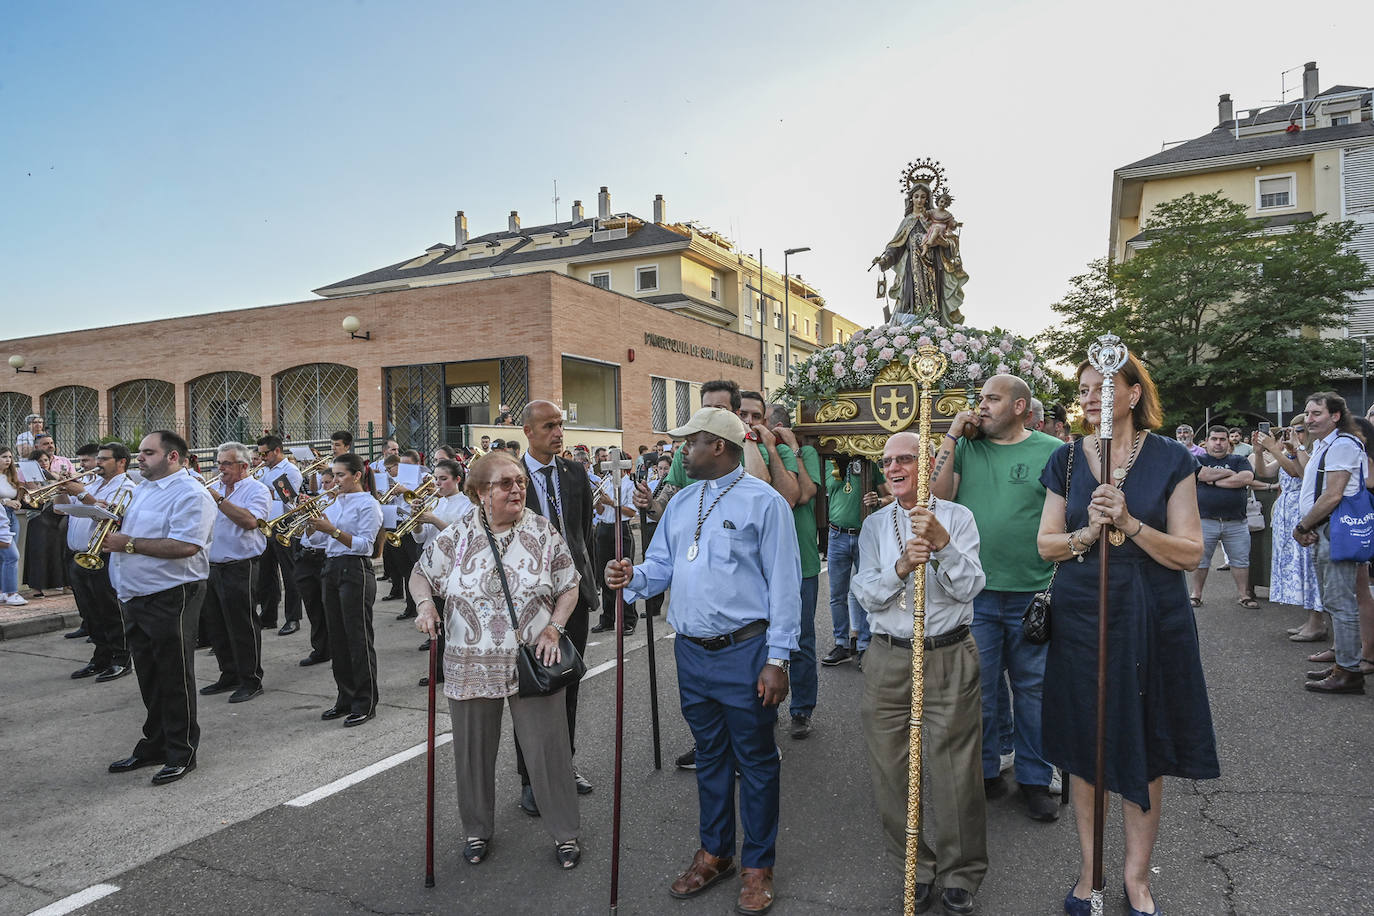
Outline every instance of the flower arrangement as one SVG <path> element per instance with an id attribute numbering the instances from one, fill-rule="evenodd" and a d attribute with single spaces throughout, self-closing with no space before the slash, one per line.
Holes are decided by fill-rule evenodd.
<path id="1" fill-rule="evenodd" d="M 856 332 L 848 341 L 823 348 L 792 368 L 779 397 L 790 405 L 800 400 L 827 399 L 840 391 L 867 389 L 881 370 L 896 359 L 904 363 L 917 353 L 918 346 L 935 345 L 949 358 L 948 369 L 939 384 L 940 389 L 976 389 L 990 376 L 1007 373 L 1017 375 L 1029 384 L 1034 393 L 1053 390 L 1053 379 L 1029 340 L 1000 328 L 981 330 L 964 325 L 944 326 L 932 317 L 908 323 L 891 323 Z"/>

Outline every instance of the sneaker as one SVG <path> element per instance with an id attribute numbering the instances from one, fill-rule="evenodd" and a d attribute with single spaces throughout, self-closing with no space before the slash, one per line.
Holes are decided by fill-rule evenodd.
<path id="1" fill-rule="evenodd" d="M 1015 754 L 1014 751 L 1006 753 L 1000 755 L 999 772 L 1005 773 L 1013 768 L 1015 760 Z"/>
<path id="2" fill-rule="evenodd" d="M 1058 797 L 1051 795 L 1050 789 L 1046 786 L 1022 785 L 1018 788 L 1026 806 L 1028 815 L 1031 819 L 1043 822 L 1052 822 L 1057 820 L 1059 816 L 1059 810 Z"/>
<path id="3" fill-rule="evenodd" d="M 793 715 L 791 718 L 791 725 L 789 731 L 791 739 L 799 740 L 807 738 L 811 732 L 811 720 L 809 716 L 799 715 Z"/>
<path id="4" fill-rule="evenodd" d="M 1048 787 L 1051 794 L 1057 797 L 1062 797 L 1063 791 L 1063 786 L 1060 772 L 1058 768 L 1053 768 L 1051 772 L 1051 779 Z"/>
<path id="5" fill-rule="evenodd" d="M 696 749 L 694 745 L 691 749 L 677 758 L 675 764 L 678 769 L 689 770 L 696 770 L 696 756 L 695 758 Z"/>
<path id="6" fill-rule="evenodd" d="M 5 604 L 11 606 L 20 606 L 25 605 L 29 602 L 18 593 L 12 593 L 5 597 Z"/>
<path id="7" fill-rule="evenodd" d="M 851 661 L 854 656 L 849 647 L 836 644 L 832 649 L 823 659 L 822 657 L 820 664 L 824 666 L 834 666 Z"/>

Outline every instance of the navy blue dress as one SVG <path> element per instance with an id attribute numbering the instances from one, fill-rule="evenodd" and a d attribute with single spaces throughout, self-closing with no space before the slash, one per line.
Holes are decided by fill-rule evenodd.
<path id="1" fill-rule="evenodd" d="M 1149 810 L 1148 783 L 1165 774 L 1195 780 L 1220 776 L 1211 715 L 1185 573 L 1161 566 L 1128 538 L 1123 545 L 1110 547 L 1109 563 L 1106 779 L 1108 789 Z M 1104 537 L 1080 561 L 1061 562 L 1053 585 L 1052 635 L 1047 656 L 1042 717 L 1045 759 L 1090 783 L 1095 777 L 1099 549 Z M 1122 487 L 1132 516 L 1157 529 L 1165 529 L 1168 500 L 1177 484 L 1195 473 L 1194 457 L 1178 442 L 1149 433 Z M 1068 502 L 1068 531 L 1088 525 L 1087 506 L 1097 483 L 1080 439 L 1056 450 L 1040 477 L 1045 488 L 1063 496 L 1069 448 L 1076 449 Z"/>

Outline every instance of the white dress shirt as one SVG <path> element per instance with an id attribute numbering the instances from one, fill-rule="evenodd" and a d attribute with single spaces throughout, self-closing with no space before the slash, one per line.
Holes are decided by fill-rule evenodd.
<path id="1" fill-rule="evenodd" d="M 602 478 L 597 490 L 611 501 L 610 505 L 603 506 L 595 512 L 595 521 L 599 524 L 613 524 L 616 520 L 617 510 L 614 504 L 615 498 L 615 489 L 613 478 L 609 474 Z M 634 484 L 632 476 L 624 473 L 621 480 L 621 506 L 633 509 Z M 621 519 L 627 522 L 631 520 L 622 514 Z"/>
<path id="2" fill-rule="evenodd" d="M 209 570 L 208 547 L 218 509 L 206 487 L 186 473 L 175 472 L 155 481 L 145 479 L 135 490 L 121 527 L 121 532 L 135 539 L 169 538 L 202 547 L 192 557 L 181 559 L 163 559 L 136 553 L 113 552 L 109 564 L 111 580 L 121 601 L 154 594 L 182 584 L 206 580 Z"/>
<path id="3" fill-rule="evenodd" d="M 211 563 L 233 562 L 260 556 L 266 548 L 266 535 L 258 528 L 244 529 L 217 507 L 214 521 L 212 542 L 209 548 L 209 559 Z M 248 476 L 235 484 L 232 493 L 225 495 L 225 484 L 219 480 L 210 487 L 228 502 L 251 513 L 257 519 L 266 519 L 272 500 L 271 494 L 266 485 Z"/>
<path id="4" fill-rule="evenodd" d="M 121 490 L 134 490 L 136 485 L 125 473 L 121 473 L 107 481 L 99 477 L 91 484 L 87 485 L 85 491 L 98 500 L 110 504 Z M 82 552 L 88 546 L 94 520 L 89 518 L 72 517 L 68 517 L 67 538 L 67 545 L 73 552 Z M 70 498 L 79 501 L 78 497 Z"/>
<path id="5" fill-rule="evenodd" d="M 303 483 L 303 478 L 298 468 L 289 461 L 284 458 L 274 466 L 265 471 L 259 481 L 268 488 L 273 500 L 277 499 L 276 491 L 273 486 L 274 480 L 285 475 L 295 492 L 300 494 Z"/>
<path id="6" fill-rule="evenodd" d="M 1353 496 L 1360 487 L 1360 469 L 1366 466 L 1366 455 L 1360 443 L 1351 434 L 1343 434 L 1338 430 L 1334 430 L 1315 444 L 1312 455 L 1304 470 L 1300 495 L 1300 512 L 1304 518 L 1315 505 L 1317 479 L 1325 473 L 1318 472 L 1347 471 L 1349 475 L 1342 496 Z M 1323 468 L 1323 455 L 1326 459 Z"/>
<path id="7" fill-rule="evenodd" d="M 352 556 L 371 557 L 375 543 L 382 526 L 382 512 L 380 504 L 370 493 L 358 492 L 339 495 L 325 511 L 325 515 L 333 525 L 351 536 L 352 546 L 347 546 L 341 541 L 329 536 L 325 548 L 327 557 Z"/>
<path id="8" fill-rule="evenodd" d="M 894 566 L 912 535 L 909 514 L 895 501 L 865 518 L 860 535 L 860 566 L 851 579 L 851 593 L 868 613 L 871 632 L 909 640 L 913 637 L 913 588 L 911 575 L 904 580 L 897 575 Z M 948 633 L 973 620 L 972 598 L 983 590 L 986 579 L 980 560 L 978 530 L 971 511 L 960 504 L 938 499 L 934 515 L 951 536 L 948 545 L 932 554 L 926 568 L 925 636 L 930 637 Z M 894 528 L 894 513 L 901 528 L 900 541 Z"/>
<path id="9" fill-rule="evenodd" d="M 475 510 L 476 506 L 466 494 L 459 492 L 451 496 L 439 498 L 431 513 L 445 522 L 445 527 L 452 525 L 468 514 Z M 429 524 L 419 526 L 413 533 L 413 537 L 417 544 L 422 547 L 439 534 L 442 529 Z"/>

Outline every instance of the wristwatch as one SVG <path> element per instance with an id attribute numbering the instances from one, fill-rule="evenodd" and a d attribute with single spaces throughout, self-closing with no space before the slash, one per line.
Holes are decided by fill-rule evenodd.
<path id="1" fill-rule="evenodd" d="M 771 657 L 766 660 L 766 664 L 775 666 L 781 668 L 784 673 L 789 672 L 790 666 L 790 659 L 778 658 Z"/>
<path id="2" fill-rule="evenodd" d="M 130 538 L 124 547 L 124 552 L 131 555 L 136 553 L 135 548 L 135 538 Z"/>
<path id="3" fill-rule="evenodd" d="M 551 620 L 549 625 L 553 627 L 560 635 L 566 635 L 566 627 L 555 622 Z"/>

